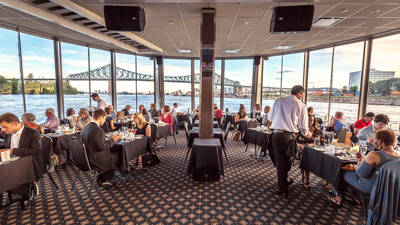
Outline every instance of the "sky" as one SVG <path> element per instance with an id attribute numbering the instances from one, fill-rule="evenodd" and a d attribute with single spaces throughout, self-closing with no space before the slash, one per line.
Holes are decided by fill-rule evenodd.
<path id="1" fill-rule="evenodd" d="M 35 78 L 55 78 L 53 44 L 52 40 L 21 33 L 21 41 L 24 76 L 32 73 Z M 348 45 L 336 47 L 334 54 L 333 87 L 340 88 L 348 85 L 349 72 L 361 70 L 362 60 L 363 42 Z M 400 34 L 374 40 L 372 52 L 371 67 L 380 70 L 396 71 L 396 76 L 400 78 Z M 19 63 L 17 47 L 17 32 L 0 28 L 0 74 L 8 78 L 19 78 Z M 329 48 L 310 52 L 309 87 L 329 87 L 331 70 L 332 48 Z M 81 46 L 62 43 L 62 66 L 64 78 L 73 73 L 85 72 L 88 68 L 88 48 Z M 296 84 L 301 84 L 303 79 L 303 63 L 304 57 L 303 53 L 283 55 L 283 67 L 282 84 L 283 88 L 289 88 Z M 251 85 L 253 63 L 253 59 L 244 59 L 240 60 L 225 60 L 225 77 L 239 82 L 244 85 Z M 263 82 L 264 86 L 280 87 L 281 65 L 282 56 L 276 56 L 264 61 L 264 75 Z M 165 76 L 179 76 L 190 75 L 190 60 L 164 59 L 164 68 Z M 96 49 L 90 49 L 90 68 L 94 69 L 110 63 L 110 52 Z M 117 53 L 116 61 L 117 67 L 133 71 L 135 70 L 135 56 Z M 137 68 L 139 73 L 153 74 L 153 62 L 147 57 L 137 56 Z M 165 83 L 165 91 L 170 92 L 178 90 L 190 91 L 190 83 Z M 117 81 L 118 92 L 136 92 L 134 81 Z M 153 92 L 154 86 L 152 82 L 138 82 L 138 92 Z M 108 91 L 108 82 L 103 81 L 92 82 L 92 90 Z M 88 82 L 70 82 L 81 91 L 88 91 Z M 215 64 L 215 72 L 220 74 L 221 63 L 218 59 Z M 195 74 L 200 71 L 198 60 L 195 61 Z"/>

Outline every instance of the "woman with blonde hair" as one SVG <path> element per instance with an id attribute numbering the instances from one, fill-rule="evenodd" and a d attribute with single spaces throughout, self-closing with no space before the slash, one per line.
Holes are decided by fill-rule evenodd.
<path id="1" fill-rule="evenodd" d="M 135 134 L 139 134 L 147 136 L 150 138 L 151 138 L 151 127 L 149 123 L 145 120 L 144 116 L 140 113 L 135 113 L 134 116 L 134 122 L 137 129 Z M 137 169 L 139 169 L 143 168 L 142 160 L 142 156 L 139 156 L 138 158 L 138 162 Z"/>

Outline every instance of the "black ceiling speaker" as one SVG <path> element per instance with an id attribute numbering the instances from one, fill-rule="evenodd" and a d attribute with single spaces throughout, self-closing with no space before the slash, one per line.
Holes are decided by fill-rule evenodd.
<path id="1" fill-rule="evenodd" d="M 107 29 L 117 31 L 143 31 L 145 26 L 145 13 L 143 8 L 131 6 L 118 6 L 104 5 L 104 15 Z"/>
<path id="2" fill-rule="evenodd" d="M 314 5 L 304 5 L 300 6 L 283 6 L 275 7 L 273 11 L 270 24 L 270 33 L 293 32 L 309 31 L 311 28 L 313 19 L 314 9 Z"/>

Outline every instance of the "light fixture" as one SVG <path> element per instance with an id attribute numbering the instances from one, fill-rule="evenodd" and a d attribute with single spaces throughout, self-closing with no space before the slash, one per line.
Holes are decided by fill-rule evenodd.
<path id="1" fill-rule="evenodd" d="M 175 23 L 171 20 L 170 22 L 169 20 L 169 24 L 172 25 Z"/>
<path id="2" fill-rule="evenodd" d="M 343 20 L 345 18 L 335 17 L 323 17 L 325 18 L 320 18 L 316 20 L 312 26 L 315 27 L 328 27 L 333 25 Z"/>
<path id="3" fill-rule="evenodd" d="M 275 46 L 274 49 L 279 50 L 286 50 L 292 47 L 293 46 L 285 45 L 277 45 L 279 46 Z"/>
<path id="4" fill-rule="evenodd" d="M 339 11 L 341 14 L 349 12 L 348 11 L 348 9 L 342 9 Z"/>
<path id="5" fill-rule="evenodd" d="M 243 21 L 243 24 L 248 25 L 250 23 L 247 21 Z"/>
<path id="6" fill-rule="evenodd" d="M 223 51 L 227 54 L 235 54 L 239 52 L 239 49 L 226 49 Z"/>
<path id="7" fill-rule="evenodd" d="M 371 10 L 370 13 L 372 14 L 376 14 L 380 12 L 380 9 L 374 9 L 376 10 Z"/>
<path id="8" fill-rule="evenodd" d="M 183 54 L 188 54 L 192 53 L 192 50 L 190 49 L 179 49 L 178 51 Z"/>

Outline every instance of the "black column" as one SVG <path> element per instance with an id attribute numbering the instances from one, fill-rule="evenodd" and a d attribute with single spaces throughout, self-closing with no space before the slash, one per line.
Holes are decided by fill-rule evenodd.
<path id="1" fill-rule="evenodd" d="M 215 39 L 216 35 L 215 14 L 215 9 L 211 8 L 207 8 L 202 10 L 201 37 L 201 46 L 200 68 L 201 72 L 200 93 L 200 111 L 199 138 L 213 138 L 213 106 L 214 87 L 213 83 L 215 54 Z"/>
<path id="2" fill-rule="evenodd" d="M 165 103 L 164 96 L 164 77 L 163 60 L 162 56 L 159 56 L 155 57 L 155 72 L 154 70 L 155 75 L 154 79 L 155 83 L 155 91 L 154 89 L 155 97 L 155 102 L 157 109 L 162 109 Z"/>
<path id="3" fill-rule="evenodd" d="M 116 83 L 117 77 L 116 62 L 116 58 L 115 51 L 111 51 L 111 72 L 110 70 L 111 78 L 111 84 L 112 104 L 115 110 L 116 108 L 117 110 L 117 96 Z"/>
<path id="4" fill-rule="evenodd" d="M 58 116 L 60 119 L 64 119 L 64 104 L 63 85 L 62 69 L 61 60 L 61 49 L 60 42 L 57 38 L 53 40 L 54 44 L 54 55 L 55 65 L 56 85 L 57 107 L 58 112 Z"/>
<path id="5" fill-rule="evenodd" d="M 250 112 L 254 112 L 256 104 L 260 104 L 261 107 L 262 95 L 262 78 L 263 66 L 262 57 L 260 56 L 256 56 L 254 57 L 253 68 L 252 84 L 251 101 L 251 107 Z"/>

